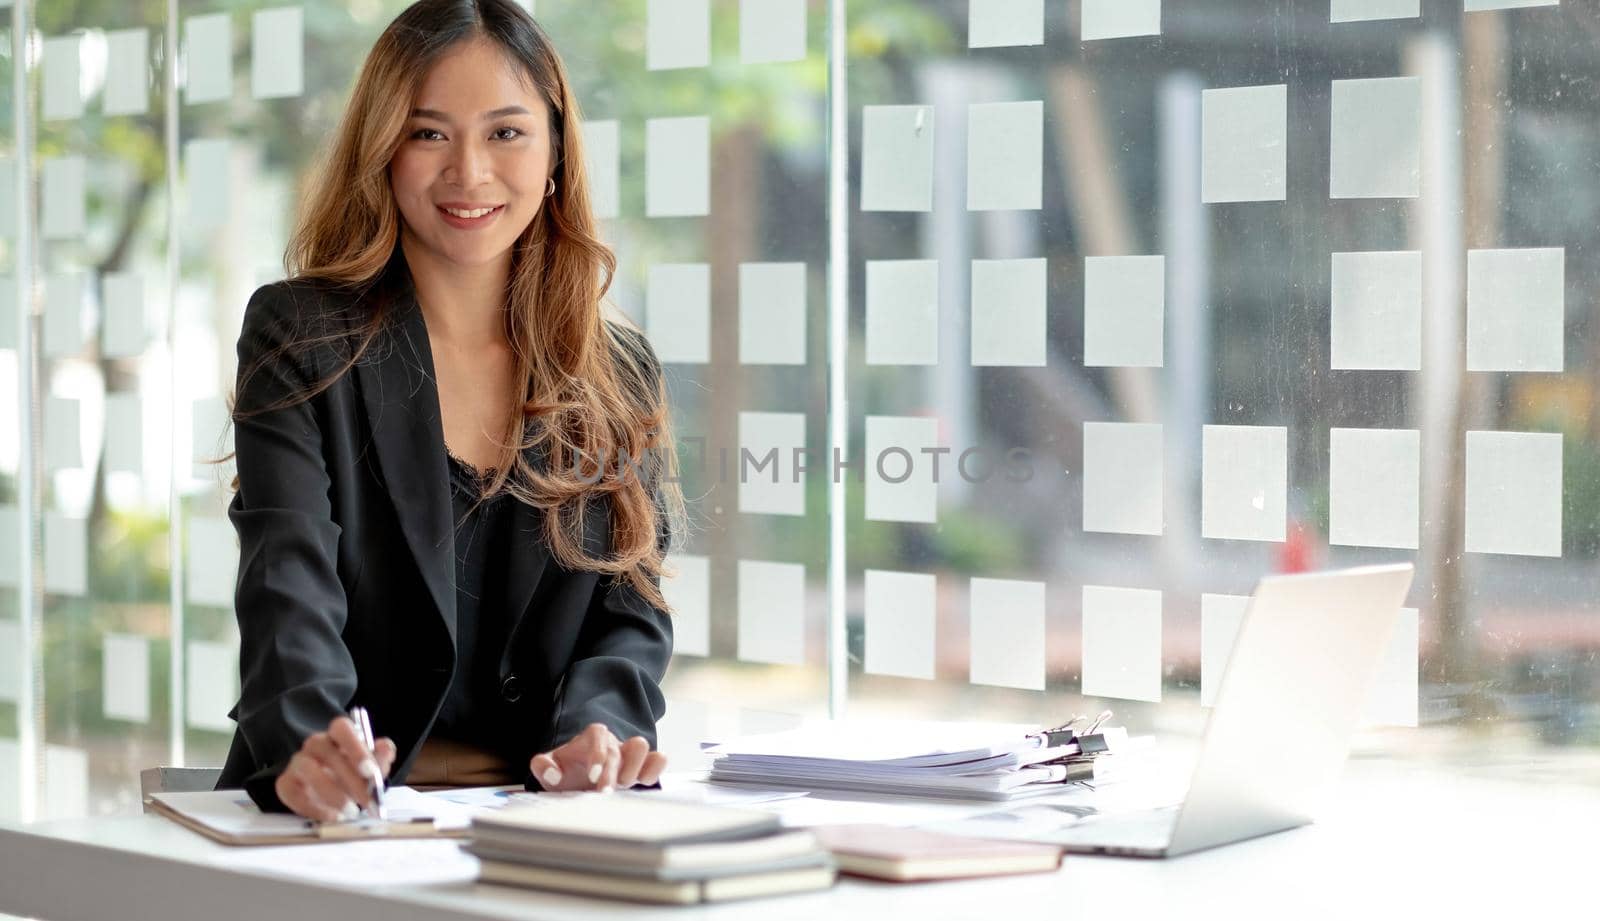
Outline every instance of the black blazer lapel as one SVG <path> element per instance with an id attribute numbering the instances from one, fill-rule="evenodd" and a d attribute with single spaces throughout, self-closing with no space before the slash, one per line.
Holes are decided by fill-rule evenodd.
<path id="1" fill-rule="evenodd" d="M 376 454 L 388 493 L 394 505 L 402 532 L 454 646 L 456 631 L 456 597 L 452 511 L 440 406 L 427 328 L 408 277 L 392 286 L 393 298 L 383 334 L 357 369 Z"/>

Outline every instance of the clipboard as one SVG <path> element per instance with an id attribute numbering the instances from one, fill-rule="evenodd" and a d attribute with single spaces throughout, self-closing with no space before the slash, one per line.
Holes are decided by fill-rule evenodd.
<path id="1" fill-rule="evenodd" d="M 151 809 L 179 824 L 220 844 L 239 846 L 323 843 L 391 838 L 466 837 L 469 833 L 472 810 L 468 807 L 427 796 L 407 787 L 392 787 L 388 792 L 389 820 L 365 819 L 333 823 L 319 823 L 296 815 L 261 812 L 243 790 L 226 790 L 151 794 Z"/>

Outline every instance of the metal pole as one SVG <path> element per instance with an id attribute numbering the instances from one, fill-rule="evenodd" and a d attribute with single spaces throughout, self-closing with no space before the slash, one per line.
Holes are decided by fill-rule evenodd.
<path id="1" fill-rule="evenodd" d="M 19 817 L 25 822 L 38 819 L 44 718 L 42 684 L 42 596 L 35 578 L 34 560 L 40 516 L 34 479 L 35 410 L 38 392 L 34 384 L 32 268 L 32 145 L 27 62 L 29 43 L 28 4 L 19 0 L 12 5 L 13 119 L 15 162 L 13 194 L 17 203 L 14 292 L 17 306 L 19 453 L 17 488 L 19 566 L 18 603 L 20 645 L 14 653 L 20 660 L 20 684 L 17 705 L 19 763 Z"/>
<path id="2" fill-rule="evenodd" d="M 849 411 L 847 385 L 849 315 L 848 288 L 849 276 L 848 225 L 849 215 L 846 20 L 844 0 L 830 0 L 828 34 L 829 87 L 828 92 L 829 226 L 828 289 L 828 426 L 829 516 L 827 663 L 829 718 L 838 719 L 844 717 L 848 687 L 849 666 L 846 608 L 846 477 L 836 475 L 835 459 L 848 460 Z"/>
<path id="3" fill-rule="evenodd" d="M 169 739 L 170 763 L 175 766 L 185 765 L 185 702 L 186 698 L 183 589 L 185 568 L 182 509 L 178 487 L 180 472 L 188 468 L 179 454 L 180 403 L 176 325 L 178 288 L 180 283 L 179 238 L 179 107 L 181 103 L 177 87 L 178 27 L 178 0 L 167 0 L 165 29 L 166 43 L 163 72 L 167 213 L 166 269 L 168 286 L 167 301 L 166 345 L 169 357 L 169 388 L 173 423 L 169 431 L 169 451 L 171 458 L 168 489 L 169 527 Z"/>

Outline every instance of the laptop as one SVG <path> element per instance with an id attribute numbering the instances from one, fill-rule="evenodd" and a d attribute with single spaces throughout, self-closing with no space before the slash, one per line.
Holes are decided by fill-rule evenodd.
<path id="1" fill-rule="evenodd" d="M 1207 725 L 1186 797 L 1180 804 L 1158 809 L 1094 815 L 1050 833 L 1047 840 L 1075 853 L 1146 857 L 1171 857 L 1298 827 L 1312 821 L 1312 812 L 1337 781 L 1384 649 L 1396 624 L 1414 572 L 1411 563 L 1263 578 L 1246 609 Z"/>

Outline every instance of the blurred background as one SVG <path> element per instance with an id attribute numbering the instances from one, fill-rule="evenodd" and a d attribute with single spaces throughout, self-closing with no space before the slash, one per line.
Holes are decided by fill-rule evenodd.
<path id="1" fill-rule="evenodd" d="M 562 52 L 583 110 L 596 202 L 619 260 L 612 305 L 645 327 L 667 368 L 693 526 L 672 563 L 677 640 L 661 747 L 687 755 L 701 739 L 781 728 L 832 713 L 1053 723 L 1106 708 L 1135 731 L 1198 734 L 1245 597 L 1263 573 L 1410 560 L 1419 574 L 1374 689 L 1357 755 L 1562 783 L 1600 778 L 1600 426 L 1595 417 L 1600 266 L 1600 16 L 1591 5 L 1470 0 L 938 0 L 540 0 L 526 3 Z M 241 314 L 253 288 L 278 279 L 300 184 L 336 125 L 365 52 L 405 2 L 324 0 L 291 6 L 221 0 L 30 0 L 0 11 L 0 442 L 0 817 L 24 819 L 137 811 L 140 767 L 221 764 L 238 686 L 229 495 L 225 411 Z M 836 478 L 829 422 L 841 412 L 848 440 Z"/>

